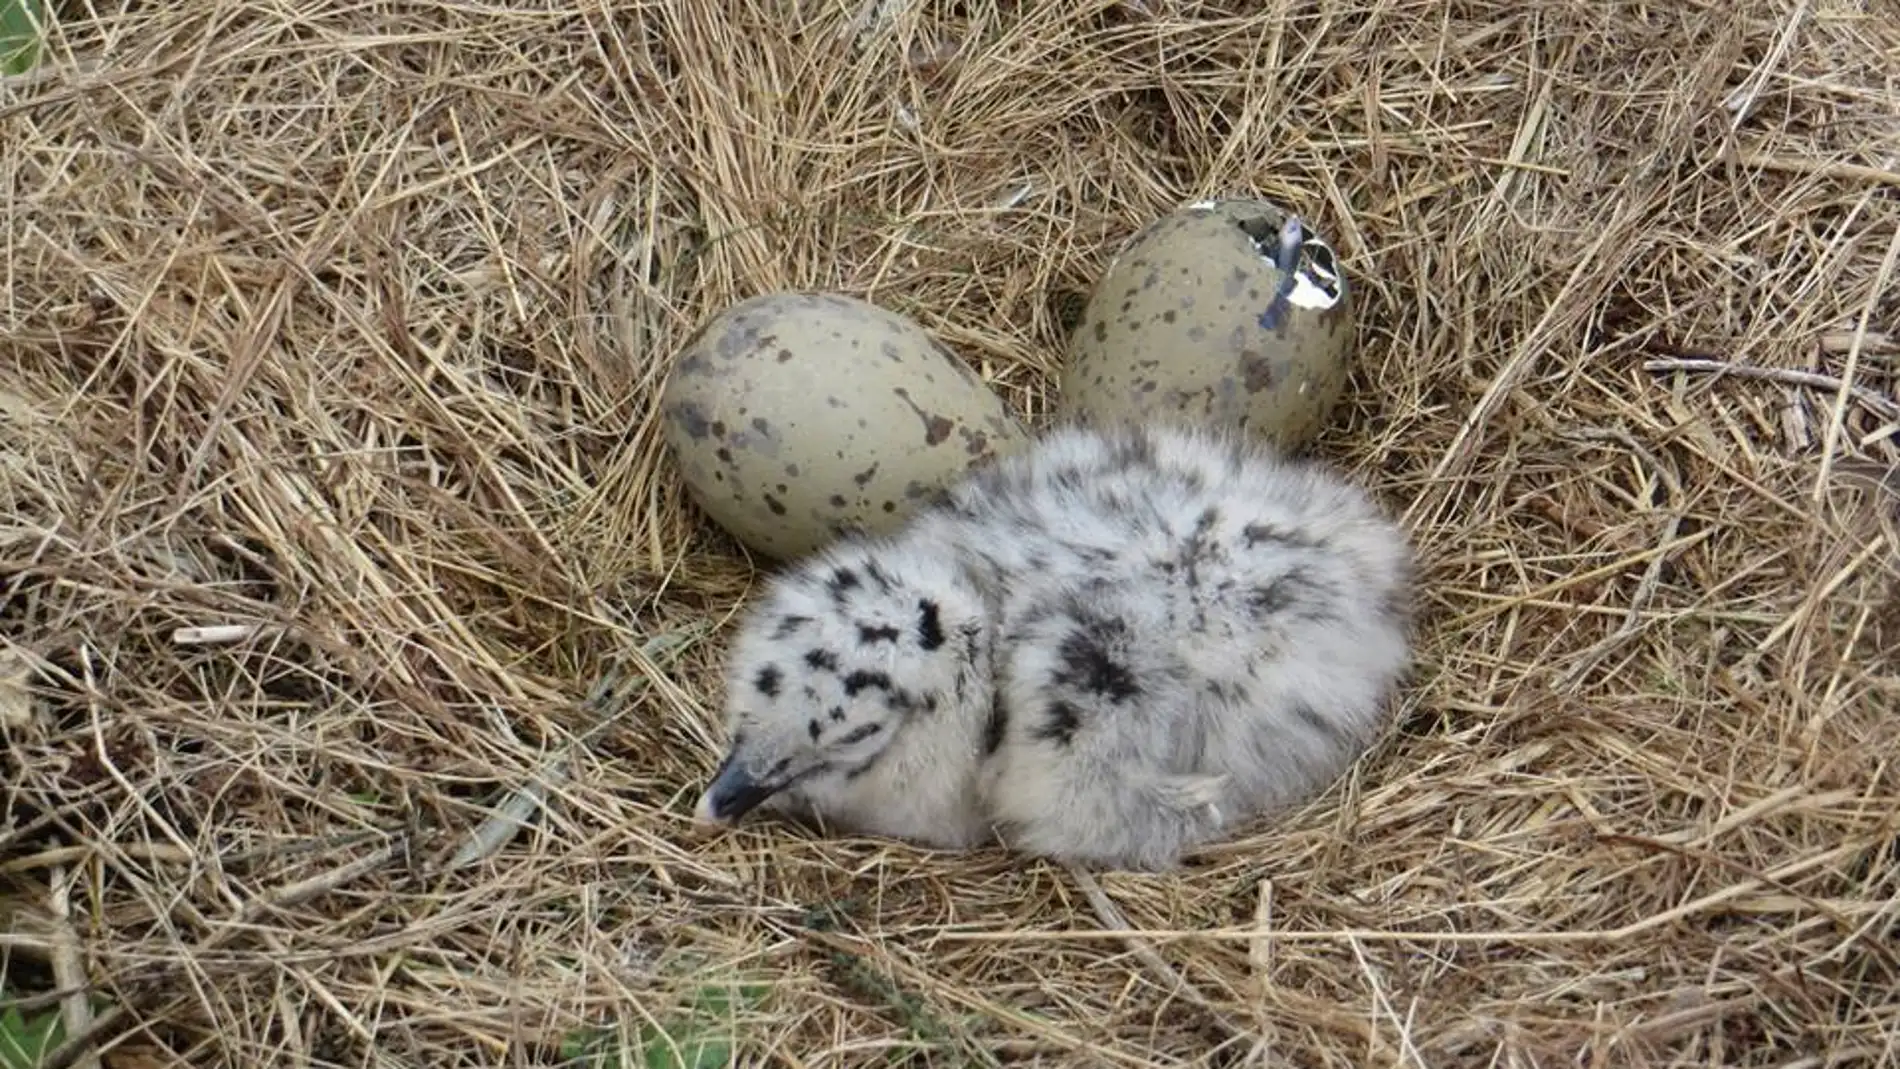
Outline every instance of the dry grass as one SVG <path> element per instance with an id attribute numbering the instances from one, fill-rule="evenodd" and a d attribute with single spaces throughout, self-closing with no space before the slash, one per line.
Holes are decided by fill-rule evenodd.
<path id="1" fill-rule="evenodd" d="M 1900 689 L 1894 477 L 1900 409 L 1900 18 L 1888 0 L 1190 3 L 766 3 L 143 2 L 115 11 L 69 1 L 38 72 L 0 84 L 0 590 L 7 989 L 93 1030 L 71 1065 L 549 1065 L 591 1029 L 634 1052 L 642 1026 L 735 979 L 732 1056 L 747 1064 L 1900 1066 Z M 790 286 L 843 289 L 915 316 L 981 369 L 1027 418 L 1044 419 L 1065 322 L 1121 237 L 1185 198 L 1234 189 L 1290 202 L 1333 236 L 1359 285 L 1360 365 L 1349 410 L 1320 444 L 1405 514 L 1426 559 L 1421 663 L 1387 740 L 1332 792 L 1173 877 L 1104 877 L 1102 886 L 1160 955 L 1246 1036 L 1157 980 L 1061 870 L 993 853 L 956 857 L 759 826 L 713 840 L 690 832 L 688 806 L 714 761 L 721 642 L 758 572 L 682 501 L 651 411 L 668 355 L 700 319 L 752 292 Z M 538 822 L 471 867 L 441 867 L 488 814 L 579 738 Z M 581 698 L 616 665 L 648 681 L 593 735 Z M 853 46 L 859 8 L 886 20 Z M 178 628 L 255 626 L 237 639 Z"/>

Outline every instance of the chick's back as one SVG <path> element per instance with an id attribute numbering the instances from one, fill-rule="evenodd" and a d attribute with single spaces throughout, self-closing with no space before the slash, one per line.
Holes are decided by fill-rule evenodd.
<path id="1" fill-rule="evenodd" d="M 1183 850 L 1212 838 L 1235 821 L 1309 793 L 1344 770 L 1376 734 L 1385 697 L 1407 662 L 1409 551 L 1404 538 L 1363 491 L 1313 465 L 1279 459 L 1261 447 L 1213 432 L 1161 427 L 1056 430 L 1034 450 L 989 469 L 954 492 L 945 513 L 970 526 L 962 551 L 1000 584 L 997 689 L 983 780 L 986 808 L 1006 839 L 1031 852 L 1142 868 L 1169 867 Z"/>

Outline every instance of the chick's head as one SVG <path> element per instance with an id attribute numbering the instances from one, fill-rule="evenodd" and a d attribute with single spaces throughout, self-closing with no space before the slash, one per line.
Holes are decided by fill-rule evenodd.
<path id="1" fill-rule="evenodd" d="M 696 807 L 698 820 L 732 825 L 756 807 L 822 814 L 831 802 L 844 800 L 884 760 L 918 718 L 942 716 L 970 697 L 979 685 L 978 649 L 984 625 L 983 600 L 947 554 L 921 551 L 895 542 L 867 541 L 838 546 L 782 573 L 748 615 L 732 645 L 726 679 L 728 750 Z"/>

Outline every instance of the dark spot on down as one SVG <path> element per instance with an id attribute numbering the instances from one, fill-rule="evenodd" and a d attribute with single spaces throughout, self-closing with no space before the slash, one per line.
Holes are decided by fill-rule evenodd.
<path id="1" fill-rule="evenodd" d="M 1049 705 L 1045 722 L 1036 729 L 1037 737 L 1044 740 L 1055 741 L 1065 745 L 1072 743 L 1074 735 L 1080 726 L 1080 712 L 1075 705 L 1065 700 L 1058 699 Z"/>
<path id="2" fill-rule="evenodd" d="M 1131 672 L 1111 656 L 1107 648 L 1107 638 L 1125 627 L 1119 619 L 1071 631 L 1063 640 L 1058 650 L 1060 665 L 1052 677 L 1054 682 L 1108 697 L 1110 701 L 1119 704 L 1139 694 L 1140 689 Z"/>
<path id="3" fill-rule="evenodd" d="M 1153 466 L 1156 459 L 1154 441 L 1139 428 L 1129 430 L 1118 436 L 1111 446 L 1112 462 L 1116 467 L 1123 470 Z"/>
<path id="4" fill-rule="evenodd" d="M 821 649 L 811 649 L 805 656 L 805 660 L 808 666 L 816 670 L 831 671 L 836 671 L 838 667 L 836 655 L 827 650 Z"/>
<path id="5" fill-rule="evenodd" d="M 857 628 L 860 641 L 867 645 L 883 642 L 895 643 L 899 637 L 899 632 L 897 628 L 886 625 L 869 625 L 860 623 Z"/>
<path id="6" fill-rule="evenodd" d="M 1275 581 L 1254 589 L 1248 596 L 1248 607 L 1256 617 L 1269 617 L 1283 612 L 1292 602 L 1292 594 L 1284 581 Z"/>
<path id="7" fill-rule="evenodd" d="M 1311 706 L 1303 702 L 1295 702 L 1290 709 L 1295 718 L 1312 731 L 1336 740 L 1343 738 L 1346 734 L 1339 725 L 1322 715 Z"/>
<path id="8" fill-rule="evenodd" d="M 863 690 L 871 688 L 891 690 L 893 686 L 892 678 L 885 672 L 869 670 L 855 670 L 846 676 L 843 682 L 843 689 L 848 697 L 854 697 Z"/>
<path id="9" fill-rule="evenodd" d="M 945 641 L 945 635 L 941 625 L 939 605 L 928 599 L 919 599 L 919 640 L 921 648 L 927 651 L 933 651 L 941 647 Z"/>
<path id="10" fill-rule="evenodd" d="M 784 639 L 795 633 L 805 624 L 810 622 L 810 617 L 793 614 L 782 617 L 773 633 L 774 639 Z"/>
<path id="11" fill-rule="evenodd" d="M 893 588 L 892 580 L 874 560 L 866 560 L 863 565 L 866 576 L 876 584 L 880 593 L 889 594 Z"/>
<path id="12" fill-rule="evenodd" d="M 755 688 L 762 695 L 768 698 L 776 697 L 779 693 L 782 679 L 782 672 L 776 665 L 765 665 L 757 672 L 754 679 Z"/>
<path id="13" fill-rule="evenodd" d="M 817 742 L 822 734 L 822 729 L 818 720 L 813 719 L 808 722 L 808 734 L 812 741 Z"/>
<path id="14" fill-rule="evenodd" d="M 837 746 L 850 745 L 864 740 L 876 734 L 882 729 L 882 724 L 875 722 L 869 722 L 855 728 L 837 740 Z"/>
<path id="15" fill-rule="evenodd" d="M 1329 604 L 1332 591 L 1329 585 L 1307 573 L 1293 571 L 1251 591 L 1248 600 L 1248 608 L 1260 619 L 1284 613 L 1296 619 L 1312 622 L 1332 620 L 1335 615 Z"/>
<path id="16" fill-rule="evenodd" d="M 1312 546 L 1311 540 L 1287 529 L 1264 523 L 1253 523 L 1245 526 L 1241 532 L 1247 548 L 1256 548 L 1264 543 L 1273 543 L 1295 546 Z"/>
<path id="17" fill-rule="evenodd" d="M 983 743 L 985 755 L 993 755 L 999 750 L 1006 734 L 1008 723 L 1008 713 L 1006 705 L 999 697 L 992 704 L 987 717 Z"/>
<path id="18" fill-rule="evenodd" d="M 827 582 L 827 589 L 834 599 L 841 601 L 850 590 L 857 588 L 860 584 L 860 580 L 857 574 L 849 568 L 838 568 Z"/>

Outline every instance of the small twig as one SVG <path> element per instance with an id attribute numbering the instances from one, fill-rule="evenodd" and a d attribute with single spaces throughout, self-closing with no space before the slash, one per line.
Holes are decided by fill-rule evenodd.
<path id="1" fill-rule="evenodd" d="M 1076 882 L 1104 927 L 1123 936 L 1124 943 L 1163 985 L 1203 1010 L 1231 1037 L 1249 1041 L 1255 1033 L 1231 1018 L 1202 994 L 1184 977 L 1174 969 L 1150 946 L 1138 938 L 1138 932 L 1089 871 L 1077 864 L 1065 863 L 1064 867 Z"/>
<path id="2" fill-rule="evenodd" d="M 1644 610 L 1652 599 L 1671 554 L 1658 552 L 1651 555 L 1627 608 L 1624 619 L 1616 631 L 1600 640 L 1576 657 L 1555 683 L 1557 689 L 1573 692 L 1584 676 L 1614 648 L 1642 629 Z M 1569 432 L 1565 436 L 1576 441 L 1615 441 L 1644 461 L 1667 488 L 1670 504 L 1665 525 L 1657 541 L 1659 546 L 1668 546 L 1677 540 L 1687 507 L 1681 482 L 1677 475 L 1627 431 L 1619 429 L 1583 429 Z"/>
<path id="3" fill-rule="evenodd" d="M 495 809 L 494 813 L 473 830 L 444 866 L 450 871 L 484 860 L 500 850 L 545 803 L 549 794 L 567 780 L 570 759 L 574 749 L 608 726 L 625 706 L 625 702 L 648 682 L 647 676 L 610 672 L 597 681 L 581 704 L 585 722 L 574 738 L 563 744 L 531 774 L 527 783 L 511 792 Z M 664 654 L 678 654 L 700 630 L 686 629 L 653 636 L 641 648 L 642 657 L 652 661 Z"/>
<path id="4" fill-rule="evenodd" d="M 177 628 L 172 632 L 171 639 L 175 645 L 206 645 L 235 643 L 262 633 L 265 629 L 264 625 L 250 624 L 233 624 L 229 625 L 213 625 Z"/>
<path id="5" fill-rule="evenodd" d="M 1799 0 L 1794 10 L 1788 17 L 1767 57 L 1742 84 L 1724 98 L 1724 105 L 1733 113 L 1729 133 L 1734 134 L 1752 113 L 1754 105 L 1770 75 L 1785 57 L 1808 11 L 1810 0 Z"/>
<path id="6" fill-rule="evenodd" d="M 1900 187 L 1900 172 L 1866 165 L 1744 151 L 1738 158 L 1743 166 L 1823 177 L 1890 185 Z"/>
<path id="7" fill-rule="evenodd" d="M 399 839 L 364 857 L 252 899 L 243 906 L 229 922 L 216 928 L 181 961 L 193 960 L 229 941 L 238 934 L 252 931 L 256 922 L 267 912 L 295 906 L 316 896 L 336 889 L 386 864 L 405 848 Z M 93 1050 L 130 1013 L 125 1003 L 118 1003 L 97 1016 L 83 1029 L 69 1032 L 69 1038 L 40 1064 L 39 1069 L 69 1069 Z M 158 1011 L 148 1015 L 147 1020 L 162 1019 L 185 1002 L 184 996 L 175 996 Z M 157 978 L 161 981 L 185 967 L 177 961 L 160 967 Z"/>
<path id="8" fill-rule="evenodd" d="M 80 952 L 79 941 L 70 924 L 70 895 L 73 878 L 61 865 L 51 872 L 50 909 L 52 925 L 50 962 L 56 987 L 70 992 L 60 1003 L 62 1025 L 67 1036 L 83 1034 L 91 1028 L 93 1020 L 89 999 L 88 980 Z M 99 1069 L 100 1062 L 95 1052 L 85 1052 L 75 1060 L 85 1069 Z"/>
<path id="9" fill-rule="evenodd" d="M 1858 401 L 1891 414 L 1900 414 L 1900 402 L 1875 390 L 1846 383 L 1832 376 L 1792 369 L 1772 368 L 1735 364 L 1713 359 L 1683 359 L 1672 358 L 1644 361 L 1645 370 L 1660 372 L 1680 371 L 1709 373 L 1770 381 L 1837 392 L 1844 389 Z"/>
<path id="10" fill-rule="evenodd" d="M 1837 391 L 1825 431 L 1819 466 L 1812 493 L 1812 500 L 1818 504 L 1825 495 L 1832 467 L 1845 426 L 1845 413 L 1847 398 L 1860 362 L 1861 350 L 1866 338 L 1870 320 L 1900 262 L 1900 225 L 1896 225 L 1888 246 L 1856 325 L 1853 343 L 1848 350 L 1842 375 L 1842 385 Z"/>
<path id="11" fill-rule="evenodd" d="M 73 1034 L 40 1062 L 38 1069 L 68 1069 L 81 1059 L 89 1057 L 102 1038 L 112 1031 L 128 1013 L 124 1005 L 114 1005 L 92 1020 L 85 1030 Z M 174 996 L 165 1012 L 184 1004 L 184 997 Z"/>

